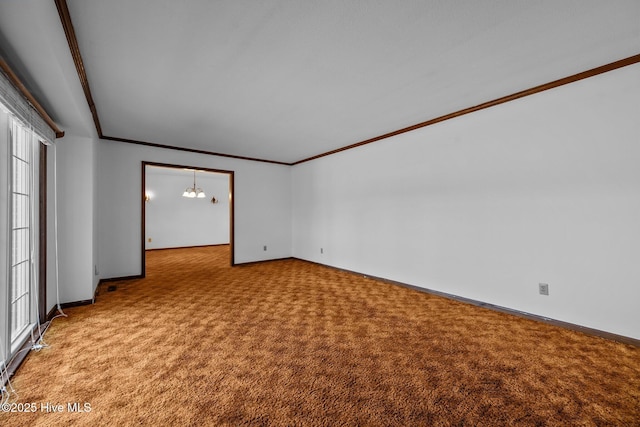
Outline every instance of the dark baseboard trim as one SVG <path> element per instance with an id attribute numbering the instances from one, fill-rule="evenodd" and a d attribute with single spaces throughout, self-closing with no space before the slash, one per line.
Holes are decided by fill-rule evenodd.
<path id="1" fill-rule="evenodd" d="M 185 249 L 200 248 L 213 247 L 226 246 L 230 246 L 230 243 L 222 243 L 220 244 L 200 245 L 186 246 L 174 247 L 160 248 L 156 248 L 146 249 L 144 250 L 148 252 L 151 251 L 158 251 L 176 249 Z"/>
<path id="2" fill-rule="evenodd" d="M 60 304 L 61 309 L 63 309 L 87 305 L 90 305 L 94 303 L 95 297 L 94 300 L 83 300 L 64 303 Z M 48 312 L 47 317 L 47 321 L 51 321 L 58 313 L 58 306 L 56 305 Z"/>
<path id="3" fill-rule="evenodd" d="M 58 312 L 57 306 L 55 306 L 47 313 L 46 320 L 47 318 L 47 322 L 50 322 L 56 315 L 57 310 Z"/>
<path id="4" fill-rule="evenodd" d="M 66 309 L 64 308 L 69 308 L 87 305 L 91 305 L 95 302 L 93 301 L 95 300 L 92 299 L 88 300 L 83 300 L 65 303 L 61 304 L 61 308 Z"/>
<path id="5" fill-rule="evenodd" d="M 435 295 L 484 308 L 544 323 L 602 338 L 619 342 L 637 347 L 640 347 L 640 340 L 604 331 L 554 319 L 517 310 L 484 302 L 466 298 L 455 295 L 429 289 L 393 281 L 381 278 L 375 278 L 375 279 L 400 286 Z"/>
<path id="6" fill-rule="evenodd" d="M 500 306 L 447 293 L 404 283 L 384 278 L 320 263 L 299 258 L 291 257 L 294 259 L 340 271 L 358 275 L 381 282 L 398 286 L 442 297 L 464 303 L 532 320 L 597 337 L 618 342 L 640 348 L 640 340 L 604 331 L 583 326 L 550 318 Z"/>
<path id="7" fill-rule="evenodd" d="M 282 258 L 270 259 L 264 260 L 252 261 L 240 263 L 237 263 L 232 266 L 236 267 L 242 267 L 265 263 L 275 261 L 279 261 L 295 259 L 297 258 L 289 257 L 284 257 Z"/>
<path id="8" fill-rule="evenodd" d="M 134 275 L 130 276 L 126 276 L 109 278 L 101 278 L 98 284 L 98 288 L 102 283 L 108 282 L 123 281 L 131 280 L 142 279 L 145 277 L 141 275 Z"/>

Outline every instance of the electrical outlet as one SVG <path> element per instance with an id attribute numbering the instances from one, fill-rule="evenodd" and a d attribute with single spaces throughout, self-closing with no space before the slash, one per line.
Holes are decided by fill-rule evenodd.
<path id="1" fill-rule="evenodd" d="M 97 265 L 94 265 L 94 275 L 97 276 L 99 275 L 99 271 Z"/>
<path id="2" fill-rule="evenodd" d="M 545 283 L 539 283 L 539 294 L 542 295 L 549 295 L 549 285 Z"/>
<path id="3" fill-rule="evenodd" d="M 323 248 L 320 248 L 320 253 L 323 254 Z"/>
<path id="4" fill-rule="evenodd" d="M 264 245 L 263 248 L 264 251 L 267 251 L 267 245 Z"/>

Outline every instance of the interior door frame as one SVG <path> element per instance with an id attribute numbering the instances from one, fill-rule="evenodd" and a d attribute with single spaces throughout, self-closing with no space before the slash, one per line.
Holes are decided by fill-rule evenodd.
<path id="1" fill-rule="evenodd" d="M 146 172 L 147 166 L 151 166 L 178 169 L 189 169 L 214 173 L 227 174 L 229 178 L 229 195 L 230 239 L 230 265 L 235 267 L 235 255 L 234 246 L 235 235 L 234 180 L 234 171 L 195 166 L 171 164 L 145 161 L 141 161 L 141 192 L 140 196 L 141 206 L 141 278 L 146 277 L 146 203 L 145 197 L 146 187 Z"/>

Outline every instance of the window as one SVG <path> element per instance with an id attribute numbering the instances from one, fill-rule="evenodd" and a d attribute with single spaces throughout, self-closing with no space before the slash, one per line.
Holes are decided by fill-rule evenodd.
<path id="1" fill-rule="evenodd" d="M 33 186 L 34 178 L 33 163 L 33 133 L 14 119 L 11 122 L 10 172 L 10 232 L 9 289 L 9 306 L 10 320 L 9 324 L 11 352 L 13 352 L 20 346 L 36 320 L 32 314 L 34 307 L 34 301 L 37 278 L 35 271 L 34 232 L 33 197 L 35 192 Z"/>
<path id="2" fill-rule="evenodd" d="M 0 57 L 0 382 L 4 383 L 8 378 L 6 367 L 7 363 L 18 360 L 27 353 L 18 351 L 33 334 L 35 327 L 46 314 L 45 294 L 46 260 L 46 152 L 40 143 L 52 144 L 56 136 L 56 129 L 49 126 L 46 114 L 42 114 L 30 100 L 32 96 L 20 88 L 21 84 Z"/>
<path id="3" fill-rule="evenodd" d="M 5 109 L 0 108 L 0 178 L 0 243 L 0 339 L 0 367 L 3 361 L 8 362 L 31 336 L 33 330 L 39 320 L 38 304 L 40 295 L 39 266 L 39 200 L 40 193 L 39 184 L 39 153 L 40 139 L 32 129 Z"/>

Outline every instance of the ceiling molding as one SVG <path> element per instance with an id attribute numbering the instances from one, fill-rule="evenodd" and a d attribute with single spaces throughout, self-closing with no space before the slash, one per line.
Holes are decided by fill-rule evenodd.
<path id="1" fill-rule="evenodd" d="M 502 97 L 432 119 L 349 145 L 300 160 L 292 163 L 220 153 L 204 150 L 187 148 L 123 138 L 107 136 L 103 134 L 95 104 L 91 92 L 87 76 L 80 52 L 79 47 L 67 5 L 66 0 L 55 0 L 58 11 L 67 39 L 72 57 L 100 139 L 148 146 L 215 156 L 293 166 L 362 146 L 468 114 L 522 98 L 578 81 L 634 64 L 640 63 L 640 54 L 629 57 L 563 78 Z"/>
<path id="2" fill-rule="evenodd" d="M 59 129 L 57 125 L 41 105 L 30 92 L 13 71 L 4 59 L 0 58 L 0 68 L 5 74 L 11 82 L 20 92 L 34 108 L 49 127 L 55 132 L 56 138 L 62 138 L 65 134 L 65 132 Z"/>
<path id="3" fill-rule="evenodd" d="M 640 62 L 640 53 L 633 56 L 585 71 L 544 84 L 474 106 L 441 116 L 407 127 L 343 147 L 320 154 L 292 163 L 294 165 L 300 164 L 306 162 L 355 148 L 415 130 L 471 113 L 542 92 L 551 89 L 621 68 Z"/>
<path id="4" fill-rule="evenodd" d="M 77 72 L 78 76 L 92 115 L 99 138 L 103 136 L 98 114 L 96 108 L 91 92 L 87 76 L 74 29 L 71 19 L 66 0 L 55 0 L 56 7 L 66 36 L 69 47 Z"/>
<path id="5" fill-rule="evenodd" d="M 129 139 L 108 136 L 102 135 L 99 139 L 147 146 L 180 151 L 223 157 L 245 160 L 261 162 L 290 166 L 293 164 L 272 160 L 256 158 L 243 156 L 218 153 L 205 150 L 195 149 L 161 144 Z"/>

